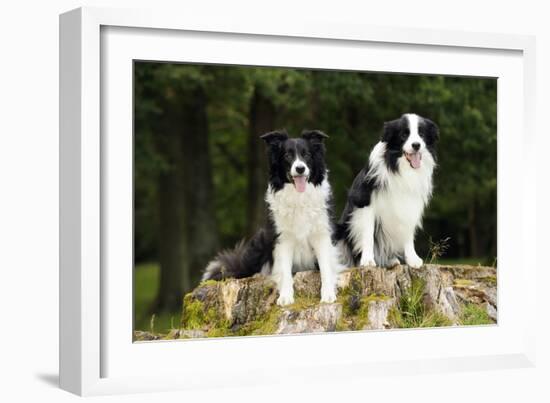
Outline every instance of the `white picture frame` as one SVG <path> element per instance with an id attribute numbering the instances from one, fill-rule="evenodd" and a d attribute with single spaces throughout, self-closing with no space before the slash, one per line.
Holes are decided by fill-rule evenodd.
<path id="1" fill-rule="evenodd" d="M 322 21 L 296 26 L 264 21 L 216 20 L 159 11 L 80 8 L 60 16 L 60 386 L 79 395 L 88 395 L 258 384 L 306 379 L 331 380 L 368 375 L 527 367 L 533 365 L 535 356 L 533 321 L 536 285 L 526 281 L 537 269 L 535 243 L 527 237 L 536 233 L 535 188 L 536 172 L 520 175 L 501 161 L 509 154 L 526 160 L 536 146 L 534 131 L 535 38 L 528 36 L 350 25 Z M 131 61 L 135 59 L 330 68 L 499 77 L 498 114 L 499 321 L 497 326 L 403 331 L 361 332 L 300 336 L 257 337 L 134 344 L 131 335 L 131 289 L 131 243 L 128 236 L 131 225 L 131 150 L 128 146 L 132 128 Z M 506 183 L 523 183 L 519 193 Z M 406 348 L 406 342 L 418 347 L 415 351 Z M 405 62 L 398 60 L 402 55 L 410 55 Z M 338 56 L 325 61 L 327 53 Z M 521 292 L 520 302 L 511 298 Z M 176 357 L 186 356 L 185 364 Z"/>

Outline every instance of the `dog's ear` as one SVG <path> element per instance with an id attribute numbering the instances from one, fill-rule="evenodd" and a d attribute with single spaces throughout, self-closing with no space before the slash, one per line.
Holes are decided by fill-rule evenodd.
<path id="1" fill-rule="evenodd" d="M 283 151 L 282 143 L 288 139 L 288 134 L 283 130 L 279 131 L 274 131 L 265 134 L 259 137 L 266 142 L 267 146 L 268 164 L 269 168 L 270 184 L 274 190 L 278 190 L 283 187 L 287 176 L 285 168 L 280 157 Z"/>
<path id="2" fill-rule="evenodd" d="M 324 159 L 325 155 L 325 146 L 323 141 L 328 137 L 326 134 L 318 130 L 306 130 L 302 132 L 301 137 L 309 143 L 312 157 L 312 163 L 310 167 L 311 171 L 309 181 L 316 186 L 322 183 L 326 174 L 326 167 Z"/>
<path id="3" fill-rule="evenodd" d="M 279 131 L 275 131 L 267 133 L 259 137 L 263 140 L 270 146 L 278 145 L 282 142 L 288 139 L 288 135 L 285 130 L 281 130 Z"/>
<path id="4" fill-rule="evenodd" d="M 437 125 L 432 121 L 428 119 L 424 118 L 424 121 L 426 125 L 426 139 L 428 144 L 433 144 L 437 141 L 438 141 L 440 137 L 439 133 L 439 129 Z"/>
<path id="5" fill-rule="evenodd" d="M 384 126 L 383 131 L 381 138 L 381 141 L 388 143 L 390 143 L 399 133 L 401 125 L 401 120 L 399 119 L 395 119 L 395 120 L 384 122 Z"/>
<path id="6" fill-rule="evenodd" d="M 328 139 L 326 138 L 330 137 L 321 131 L 317 130 L 304 130 L 301 135 L 301 137 L 308 141 L 315 143 L 322 143 L 324 139 Z"/>

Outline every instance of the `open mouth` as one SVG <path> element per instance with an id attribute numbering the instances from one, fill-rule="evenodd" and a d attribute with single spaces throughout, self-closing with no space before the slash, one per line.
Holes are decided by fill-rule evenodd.
<path id="1" fill-rule="evenodd" d="M 413 169 L 418 169 L 421 165 L 422 154 L 420 152 L 416 152 L 410 153 L 404 152 L 404 154 L 406 158 L 410 164 Z"/>
<path id="2" fill-rule="evenodd" d="M 295 187 L 298 192 L 304 192 L 306 189 L 307 180 L 307 176 L 301 175 L 299 176 L 293 176 L 292 179 Z"/>

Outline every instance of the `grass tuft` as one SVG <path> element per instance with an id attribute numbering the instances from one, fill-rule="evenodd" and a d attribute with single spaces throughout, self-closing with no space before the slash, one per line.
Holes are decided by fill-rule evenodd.
<path id="1" fill-rule="evenodd" d="M 397 305 L 392 308 L 389 313 L 388 318 L 393 327 L 400 328 L 422 328 L 431 327 L 452 326 L 451 320 L 441 313 L 432 309 L 428 309 L 424 302 L 424 297 L 425 283 L 420 279 L 414 279 L 410 287 L 401 297 Z"/>
<path id="2" fill-rule="evenodd" d="M 433 263 L 442 257 L 446 252 L 450 245 L 450 237 L 447 237 L 435 242 L 433 241 L 430 235 L 429 240 L 429 244 L 428 259 L 429 263 Z"/>
<path id="3" fill-rule="evenodd" d="M 493 324 L 495 323 L 489 316 L 485 308 L 474 304 L 465 304 L 463 307 L 461 316 L 459 322 L 462 325 L 470 326 L 475 325 L 480 325 Z"/>

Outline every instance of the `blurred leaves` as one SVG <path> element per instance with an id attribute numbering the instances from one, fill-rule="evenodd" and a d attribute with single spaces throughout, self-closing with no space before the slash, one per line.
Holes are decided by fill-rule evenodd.
<path id="1" fill-rule="evenodd" d="M 470 233 L 473 226 L 478 233 L 479 250 L 488 256 L 496 254 L 496 117 L 496 80 L 480 78 L 308 70 L 295 69 L 135 62 L 135 207 L 136 259 L 155 259 L 155 225 L 155 198 L 156 178 L 159 172 L 171 167 L 155 149 L 151 122 L 163 118 L 163 110 L 173 97 L 199 86 L 205 89 L 208 99 L 208 113 L 217 221 L 222 242 L 227 248 L 243 236 L 245 229 L 245 198 L 248 184 L 247 171 L 242 169 L 248 162 L 247 145 L 251 99 L 256 87 L 269 97 L 276 109 L 276 129 L 285 128 L 293 135 L 298 135 L 304 128 L 324 130 L 330 137 L 327 142 L 327 157 L 337 214 L 342 210 L 348 188 L 354 177 L 366 162 L 371 148 L 378 141 L 384 121 L 392 120 L 407 112 L 414 112 L 431 119 L 439 125 L 441 134 L 433 200 L 426 212 L 423 231 L 419 238 L 420 252 L 429 250 L 428 238 L 441 239 L 450 236 L 452 240 L 447 253 L 451 256 L 469 256 L 472 252 Z"/>

